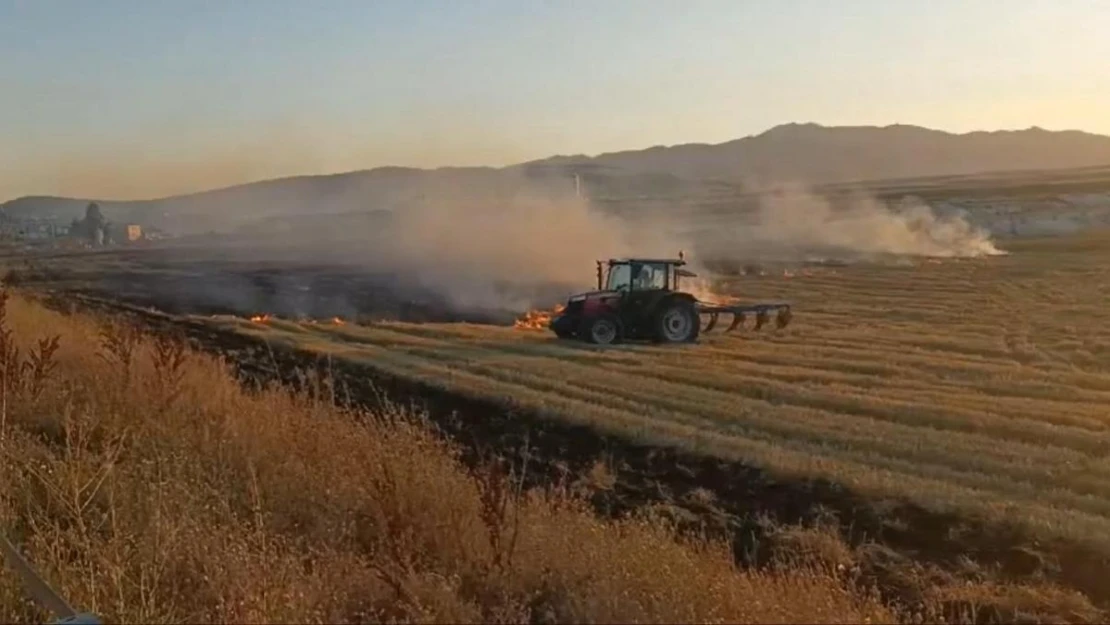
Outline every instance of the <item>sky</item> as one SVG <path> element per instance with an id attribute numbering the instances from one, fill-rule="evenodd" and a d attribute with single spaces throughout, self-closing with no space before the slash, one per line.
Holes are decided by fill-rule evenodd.
<path id="1" fill-rule="evenodd" d="M 0 0 L 0 201 L 28 194 L 52 194 L 102 199 L 135 199 L 157 197 L 288 175 L 340 172 L 382 166 L 504 165 L 559 154 L 589 154 L 692 142 L 720 143 L 791 122 L 880 125 L 906 123 L 956 132 L 1037 127 L 1110 133 L 1110 5 L 1106 0 L 934 0 L 928 3 L 895 0 L 315 0 Z"/>

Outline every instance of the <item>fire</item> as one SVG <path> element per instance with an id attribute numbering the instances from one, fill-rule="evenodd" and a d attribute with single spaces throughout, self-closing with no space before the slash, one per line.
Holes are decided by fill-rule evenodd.
<path id="1" fill-rule="evenodd" d="M 272 316 L 268 314 L 264 314 L 260 315 L 255 315 L 250 318 L 251 321 L 257 323 L 262 323 L 270 321 L 272 318 Z"/>
<path id="2" fill-rule="evenodd" d="M 346 321 L 339 317 L 333 317 L 326 321 L 327 322 L 311 318 L 306 318 L 299 320 L 300 323 L 310 325 L 318 325 L 322 323 L 329 323 L 333 325 L 347 325 Z"/>
<path id="3" fill-rule="evenodd" d="M 549 311 L 539 310 L 530 310 L 514 322 L 514 327 L 518 329 L 541 330 L 548 327 L 553 317 L 564 310 L 566 306 L 558 305 Z"/>

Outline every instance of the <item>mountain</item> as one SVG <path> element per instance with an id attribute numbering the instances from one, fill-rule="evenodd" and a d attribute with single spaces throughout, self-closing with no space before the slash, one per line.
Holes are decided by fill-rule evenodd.
<path id="1" fill-rule="evenodd" d="M 1035 169 L 1063 169 L 1110 164 L 1110 137 L 1078 131 L 1049 131 L 1035 127 L 1017 131 L 984 131 L 956 134 L 909 125 L 828 127 L 810 123 L 781 125 L 759 134 L 719 144 L 689 144 L 603 154 L 596 156 L 558 156 L 527 164 L 598 165 L 638 173 L 665 173 L 688 178 L 719 180 L 755 186 L 786 182 L 821 184 L 866 180 L 961 175 L 995 171 Z"/>
<path id="2" fill-rule="evenodd" d="M 636 205 L 643 201 L 668 202 L 707 197 L 727 197 L 781 183 L 818 185 L 882 179 L 954 176 L 996 171 L 1062 169 L 1110 165 L 1110 137 L 1077 131 L 1048 131 L 1037 127 L 1015 131 L 985 131 L 957 134 L 908 125 L 830 127 L 809 123 L 780 125 L 762 133 L 719 144 L 689 144 L 584 156 L 557 156 L 500 168 L 481 167 L 426 169 L 388 167 L 339 174 L 283 178 L 181 196 L 144 201 L 98 201 L 109 220 L 135 222 L 181 232 L 236 229 L 264 220 L 376 210 L 395 210 L 433 198 L 482 202 L 509 194 L 545 190 L 573 193 L 576 173 L 590 198 L 603 203 Z M 69 219 L 82 215 L 89 198 L 23 197 L 0 205 L 7 216 Z"/>

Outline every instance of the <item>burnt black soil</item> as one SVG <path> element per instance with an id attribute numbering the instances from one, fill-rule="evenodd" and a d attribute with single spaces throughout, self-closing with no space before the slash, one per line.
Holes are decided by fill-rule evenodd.
<path id="1" fill-rule="evenodd" d="M 880 544 L 884 561 L 926 563 L 953 579 L 974 577 L 988 570 L 994 579 L 1023 581 L 1047 579 L 1081 591 L 1101 607 L 1110 606 L 1110 588 L 1103 583 L 1110 571 L 1110 558 L 1079 545 L 1037 542 L 1012 527 L 983 523 L 959 515 L 935 513 L 905 501 L 875 501 L 826 480 L 780 480 L 757 467 L 662 447 L 637 444 L 584 427 L 547 419 L 512 407 L 511 400 L 462 396 L 410 379 L 389 376 L 372 368 L 278 346 L 200 321 L 186 320 L 108 300 L 70 295 L 48 297 L 47 304 L 66 312 L 77 308 L 126 317 L 155 332 L 173 332 L 197 347 L 229 357 L 243 381 L 261 383 L 277 380 L 295 385 L 305 370 L 331 376 L 357 404 L 373 409 L 383 397 L 424 408 L 431 422 L 462 447 L 464 462 L 477 467 L 499 453 L 518 463 L 527 446 L 528 464 L 526 486 L 549 486 L 586 477 L 597 462 L 603 462 L 616 479 L 613 488 L 592 493 L 592 503 L 600 513 L 616 516 L 660 504 L 682 527 L 731 540 L 736 561 L 745 565 L 761 565 L 769 559 L 768 519 L 777 524 L 834 522 L 849 545 Z M 913 604 L 920 591 L 898 574 L 886 575 L 880 563 L 864 578 L 877 584 L 889 598 Z"/>
<path id="2" fill-rule="evenodd" d="M 454 302 L 441 290 L 383 265 L 375 268 L 311 261 L 269 261 L 252 257 L 252 250 L 190 249 L 119 249 L 45 253 L 34 257 L 23 255 L 8 259 L 7 284 L 58 289 L 128 302 L 141 307 L 151 307 L 174 314 L 230 314 L 243 316 L 270 314 L 286 318 L 322 319 L 336 317 L 363 322 L 386 319 L 423 323 L 466 322 L 510 326 L 519 315 L 534 306 L 550 306 L 566 299 L 566 286 L 490 284 L 490 301 Z"/>

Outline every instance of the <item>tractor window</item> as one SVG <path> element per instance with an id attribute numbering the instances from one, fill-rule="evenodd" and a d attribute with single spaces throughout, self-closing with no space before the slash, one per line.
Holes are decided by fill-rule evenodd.
<path id="1" fill-rule="evenodd" d="M 634 288 L 637 290 L 646 290 L 665 289 L 667 286 L 667 275 L 668 269 L 665 264 L 643 264 L 635 266 L 637 271 L 634 281 Z"/>
<path id="2" fill-rule="evenodd" d="M 610 266 L 606 284 L 606 289 L 611 290 L 629 290 L 631 287 L 631 267 L 627 264 L 615 264 Z"/>

